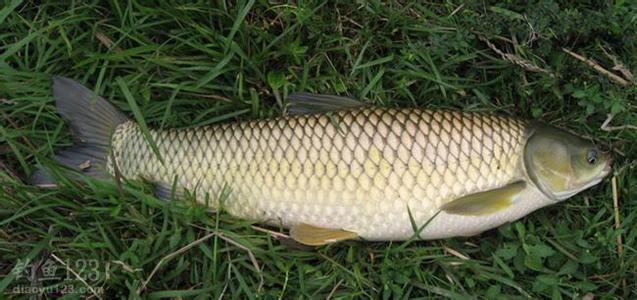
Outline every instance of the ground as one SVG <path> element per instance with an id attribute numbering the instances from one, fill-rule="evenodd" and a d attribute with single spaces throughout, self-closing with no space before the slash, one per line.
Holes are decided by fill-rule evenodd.
<path id="1" fill-rule="evenodd" d="M 192 1 L 186 5 L 173 1 L 41 1 L 8 0 L 0 10 L 0 266 L 0 291 L 11 299 L 40 293 L 46 296 L 134 297 L 341 298 L 399 298 L 430 297 L 527 298 L 637 297 L 637 130 L 629 126 L 637 124 L 637 89 L 630 73 L 637 68 L 637 2 L 627 1 L 519 1 L 443 1 L 439 3 L 362 1 L 301 1 L 287 4 L 274 1 Z M 30 187 L 26 179 L 47 156 L 72 143 L 67 124 L 56 114 L 49 85 L 52 74 L 74 78 L 99 92 L 129 115 L 155 127 L 181 127 L 280 115 L 287 94 L 300 91 L 348 95 L 379 106 L 411 106 L 493 112 L 547 122 L 581 133 L 613 151 L 615 171 L 607 180 L 567 201 L 533 213 L 519 221 L 471 238 L 393 243 L 345 242 L 315 249 L 298 249 L 251 223 L 184 202 L 165 202 L 153 197 L 150 186 L 142 182 L 87 182 L 61 181 L 55 190 Z M 602 126 L 610 113 L 615 117 L 607 126 Z"/>

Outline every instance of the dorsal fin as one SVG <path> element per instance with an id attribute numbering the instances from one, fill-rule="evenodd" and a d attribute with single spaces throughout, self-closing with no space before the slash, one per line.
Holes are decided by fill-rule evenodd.
<path id="1" fill-rule="evenodd" d="M 332 95 L 326 95 L 306 93 L 295 93 L 288 96 L 288 102 L 289 102 L 287 111 L 291 115 L 337 111 L 349 109 L 364 106 L 365 104 L 357 100 L 347 97 Z"/>

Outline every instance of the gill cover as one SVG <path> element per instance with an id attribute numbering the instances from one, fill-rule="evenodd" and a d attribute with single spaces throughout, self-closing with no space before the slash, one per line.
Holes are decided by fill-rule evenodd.
<path id="1" fill-rule="evenodd" d="M 581 191 L 600 182 L 610 171 L 610 159 L 607 153 L 601 151 L 590 142 L 580 137 L 560 129 L 540 123 L 533 124 L 533 130 L 525 148 L 524 160 L 529 177 L 546 195 L 556 200 L 562 200 L 568 198 Z"/>

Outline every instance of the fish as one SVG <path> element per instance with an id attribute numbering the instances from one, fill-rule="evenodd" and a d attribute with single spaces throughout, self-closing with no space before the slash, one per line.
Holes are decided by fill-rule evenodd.
<path id="1" fill-rule="evenodd" d="M 201 127 L 142 130 L 141 126 L 103 98 L 81 84 L 69 78 L 52 77 L 52 92 L 59 114 L 68 121 L 79 142 L 72 147 L 56 152 L 54 160 L 76 173 L 107 180 L 120 176 L 132 180 L 143 180 L 153 183 L 156 195 L 163 199 L 179 199 L 192 194 L 198 202 L 216 209 L 222 208 L 234 217 L 289 229 L 290 237 L 303 245 L 318 246 L 346 240 L 378 241 L 431 240 L 475 235 L 519 219 L 540 208 L 560 202 L 599 183 L 612 171 L 612 157 L 592 142 L 568 131 L 540 122 L 491 113 L 415 108 L 389 108 L 372 106 L 347 97 L 301 93 L 289 95 L 287 113 L 275 118 L 218 123 Z M 43 165 L 33 176 L 35 185 L 45 185 L 53 180 Z M 224 191 L 229 191 L 223 202 L 216 201 Z"/>

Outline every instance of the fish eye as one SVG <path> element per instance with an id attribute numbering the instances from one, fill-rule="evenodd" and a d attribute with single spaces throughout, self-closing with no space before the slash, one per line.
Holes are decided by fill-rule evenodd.
<path id="1" fill-rule="evenodd" d="M 598 151 L 594 149 L 589 149 L 587 155 L 587 162 L 591 165 L 593 165 L 597 163 L 598 159 Z"/>

